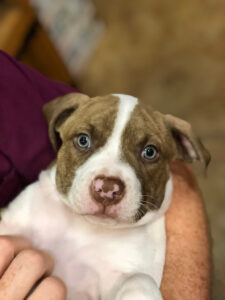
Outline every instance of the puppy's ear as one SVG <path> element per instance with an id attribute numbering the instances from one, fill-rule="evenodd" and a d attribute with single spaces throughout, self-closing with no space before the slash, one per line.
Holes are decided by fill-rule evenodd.
<path id="1" fill-rule="evenodd" d="M 179 159 L 187 162 L 191 162 L 194 160 L 198 160 L 204 163 L 206 168 L 209 163 L 211 158 L 209 153 L 203 145 L 201 141 L 195 134 L 192 129 L 191 125 L 187 122 L 171 115 L 164 115 L 166 125 L 170 131 L 173 139 L 175 143 L 176 154 L 175 159 Z"/>
<path id="2" fill-rule="evenodd" d="M 87 96 L 83 94 L 77 93 L 72 93 L 55 99 L 50 102 L 49 102 L 43 106 L 43 113 L 48 124 L 49 128 L 49 134 L 50 140 L 55 151 L 57 151 L 58 150 L 60 146 L 59 129 L 61 126 L 78 107 L 82 104 L 90 100 L 91 99 Z"/>

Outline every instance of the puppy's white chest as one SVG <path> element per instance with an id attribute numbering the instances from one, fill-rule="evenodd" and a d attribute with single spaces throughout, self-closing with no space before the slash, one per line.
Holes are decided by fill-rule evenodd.
<path id="1" fill-rule="evenodd" d="M 69 299 L 74 299 L 74 295 L 79 300 L 79 295 L 83 299 L 83 292 L 88 291 L 92 299 L 98 299 L 99 294 L 104 299 L 108 299 L 113 289 L 120 285 L 125 278 L 131 274 L 140 273 L 149 274 L 159 285 L 161 278 L 161 272 L 163 264 L 163 245 L 161 240 L 157 242 L 154 236 L 149 232 L 149 228 L 145 227 L 131 230 L 102 230 L 99 228 L 93 228 L 93 224 L 89 224 L 85 221 L 78 217 L 71 227 L 64 228 L 64 234 L 60 236 L 51 235 L 51 239 L 43 232 L 36 240 L 41 242 L 43 248 L 46 249 L 52 253 L 57 263 L 55 269 L 55 274 L 64 280 L 69 288 Z M 163 228 L 163 220 L 159 220 L 158 224 L 153 225 L 155 233 Z M 36 245 L 40 247 L 40 242 Z M 37 227 L 34 231 L 38 230 Z"/>
<path id="2" fill-rule="evenodd" d="M 79 299 L 79 295 L 83 299 L 83 292 L 89 291 L 91 298 L 97 300 L 100 294 L 103 299 L 108 299 L 112 290 L 121 285 L 122 281 L 130 274 L 141 273 L 147 274 L 154 278 L 157 283 L 160 283 L 161 277 L 162 263 L 164 262 L 162 252 L 162 243 L 158 244 L 145 227 L 136 229 L 131 231 L 126 230 L 112 231 L 108 230 L 102 231 L 98 228 L 92 231 L 91 224 L 82 224 L 82 220 L 77 220 L 72 228 L 65 228 L 64 237 L 52 236 L 51 240 L 47 241 L 47 236 L 42 235 L 37 239 L 42 241 L 42 247 L 51 252 L 57 262 L 54 273 L 65 281 L 69 289 L 69 299 Z M 163 222 L 159 221 L 158 225 L 154 223 L 155 231 L 161 229 Z"/>

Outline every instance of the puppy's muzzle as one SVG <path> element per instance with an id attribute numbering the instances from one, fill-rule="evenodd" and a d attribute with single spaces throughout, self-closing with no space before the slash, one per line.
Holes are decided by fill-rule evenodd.
<path id="1" fill-rule="evenodd" d="M 115 177 L 108 177 L 101 175 L 96 177 L 95 178 L 91 184 L 91 194 L 93 199 L 99 203 L 103 204 L 105 206 L 114 205 L 118 203 L 123 199 L 125 192 L 125 186 L 124 184 L 119 178 Z"/>

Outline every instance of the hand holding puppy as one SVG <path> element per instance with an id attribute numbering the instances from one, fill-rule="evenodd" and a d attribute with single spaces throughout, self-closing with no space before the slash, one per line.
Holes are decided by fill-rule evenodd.
<path id="1" fill-rule="evenodd" d="M 15 236 L 0 236 L 0 300 L 18 300 L 22 299 L 37 300 L 43 299 L 48 300 L 52 299 L 57 300 L 66 300 L 66 290 L 65 286 L 61 280 L 50 275 L 54 266 L 54 262 L 50 255 L 42 251 L 33 248 L 30 242 L 26 238 Z M 40 281 L 32 293 L 30 293 L 31 289 Z"/>

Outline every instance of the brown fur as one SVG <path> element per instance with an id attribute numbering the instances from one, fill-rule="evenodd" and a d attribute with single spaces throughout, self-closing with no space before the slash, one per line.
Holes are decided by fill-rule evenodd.
<path id="1" fill-rule="evenodd" d="M 176 159 L 192 162 L 193 160 L 188 154 L 187 150 L 182 142 L 182 136 L 185 136 L 191 143 L 196 152 L 197 158 L 208 165 L 210 158 L 209 154 L 200 141 L 195 135 L 189 123 L 170 115 L 164 115 L 147 107 L 138 104 L 135 108 L 130 120 L 125 128 L 122 139 L 123 143 L 122 147 L 125 160 L 134 168 L 137 176 L 142 184 L 142 201 L 138 212 L 136 218 L 139 219 L 150 209 L 157 209 L 160 207 L 164 197 L 165 185 L 169 177 L 169 170 L 168 166 L 170 162 Z M 156 146 L 159 152 L 159 159 L 153 162 L 141 159 L 141 153 L 146 146 L 150 144 Z M 176 132 L 176 137 L 173 133 Z M 177 138 L 179 135 L 180 139 Z"/>
<path id="2" fill-rule="evenodd" d="M 131 118 L 126 127 L 123 134 L 123 142 L 122 146 L 123 152 L 123 159 L 127 161 L 134 169 L 138 178 L 142 184 L 142 196 L 143 194 L 142 202 L 136 218 L 139 219 L 150 209 L 158 209 L 161 205 L 164 195 L 165 189 L 165 185 L 169 177 L 169 173 L 168 164 L 172 158 L 175 149 L 169 145 L 173 145 L 171 138 L 168 138 L 168 133 L 163 122 L 162 118 L 157 118 L 153 110 L 144 108 L 140 105 L 137 105 L 132 113 Z M 155 145 L 161 155 L 156 162 L 146 161 L 141 158 L 141 153 L 145 147 L 150 144 Z"/>
<path id="3" fill-rule="evenodd" d="M 59 127 L 79 106 L 85 102 L 89 101 L 91 99 L 87 96 L 82 94 L 76 93 L 72 93 L 61 97 L 59 97 L 48 103 L 44 105 L 43 110 L 44 115 L 49 126 L 49 134 L 50 140 L 54 149 L 58 151 L 60 144 L 59 137 L 57 132 Z"/>
<path id="4" fill-rule="evenodd" d="M 189 155 L 182 141 L 182 136 L 189 140 L 193 148 L 196 153 L 196 159 L 199 160 L 204 163 L 206 168 L 207 168 L 208 165 L 211 159 L 209 152 L 206 150 L 201 141 L 195 134 L 192 129 L 191 125 L 187 122 L 171 115 L 166 115 L 164 116 L 165 120 L 165 123 L 168 128 L 171 132 L 176 143 L 176 151 L 177 157 L 175 158 L 182 160 L 186 162 L 192 162 L 193 160 Z"/>
<path id="5" fill-rule="evenodd" d="M 71 94 L 68 102 L 68 96 L 66 96 L 53 106 L 51 102 L 46 105 L 45 111 L 48 110 L 50 116 L 52 112 L 53 119 L 49 119 L 50 127 L 50 136 L 54 146 L 55 144 L 55 140 L 54 135 L 56 130 L 58 131 L 62 142 L 62 144 L 58 152 L 57 161 L 56 182 L 57 188 L 61 193 L 66 194 L 70 188 L 73 180 L 76 169 L 80 166 L 99 148 L 105 144 L 112 131 L 118 110 L 119 99 L 115 96 L 97 97 L 91 99 L 84 95 L 76 97 L 76 94 Z M 90 135 L 92 139 L 92 145 L 91 150 L 85 153 L 78 150 L 74 145 L 74 139 L 81 133 L 86 133 Z M 63 123 L 61 122 L 56 125 L 55 120 L 60 119 L 60 115 L 63 115 L 66 109 L 70 109 L 74 107 L 74 112 L 65 119 Z M 62 100 L 68 103 L 61 105 L 61 100 Z M 56 115 L 55 108 L 58 113 Z"/>

